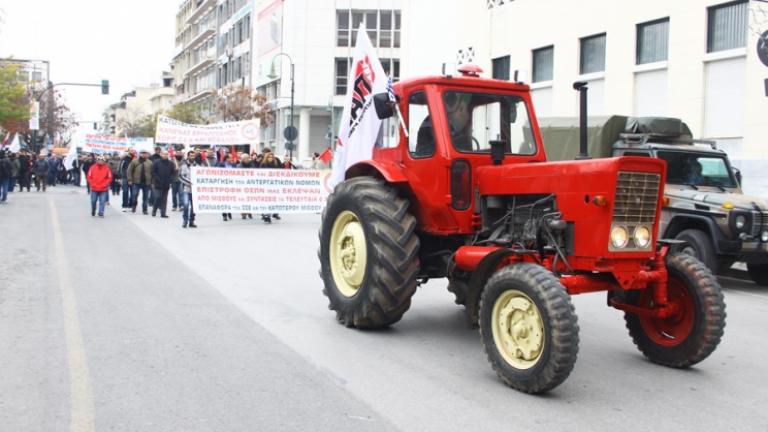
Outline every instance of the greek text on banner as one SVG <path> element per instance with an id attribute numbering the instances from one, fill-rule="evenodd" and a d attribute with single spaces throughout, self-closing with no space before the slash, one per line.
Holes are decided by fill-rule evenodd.
<path id="1" fill-rule="evenodd" d="M 260 119 L 235 122 L 219 123 L 207 125 L 196 125 L 184 123 L 165 116 L 158 116 L 155 140 L 157 143 L 172 144 L 182 144 L 186 146 L 195 145 L 242 145 L 254 143 L 259 140 Z"/>
<path id="2" fill-rule="evenodd" d="M 329 192 L 330 170 L 237 169 L 233 168 L 221 168 L 193 167 L 191 175 L 194 210 L 197 213 L 252 213 L 260 214 L 273 213 L 318 213 L 323 210 Z"/>

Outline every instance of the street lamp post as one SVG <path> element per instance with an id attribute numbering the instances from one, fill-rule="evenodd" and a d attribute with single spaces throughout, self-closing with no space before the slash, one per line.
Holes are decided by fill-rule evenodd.
<path id="1" fill-rule="evenodd" d="M 279 78 L 275 70 L 275 59 L 280 56 L 284 56 L 288 58 L 290 65 L 291 93 L 289 131 L 286 137 L 289 141 L 290 145 L 289 154 L 292 163 L 293 158 L 294 140 L 296 136 L 295 130 L 293 122 L 294 118 L 294 105 L 295 85 L 294 64 L 291 57 L 287 54 L 282 52 L 275 55 L 272 60 L 271 72 L 267 77 L 271 79 Z"/>

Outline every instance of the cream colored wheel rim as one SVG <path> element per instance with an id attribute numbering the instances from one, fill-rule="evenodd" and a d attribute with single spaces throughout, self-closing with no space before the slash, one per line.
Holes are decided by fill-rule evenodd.
<path id="1" fill-rule="evenodd" d="M 330 264 L 333 277 L 336 286 L 345 297 L 353 297 L 359 291 L 364 279 L 367 260 L 367 250 L 364 230 L 357 216 L 349 211 L 344 211 L 337 216 L 331 231 L 330 244 Z"/>
<path id="2" fill-rule="evenodd" d="M 507 290 L 499 296 L 494 304 L 492 314 L 492 331 L 495 344 L 502 357 L 511 365 L 518 369 L 528 369 L 534 366 L 540 358 L 544 347 L 545 335 L 543 323 L 540 313 L 534 302 L 525 294 L 517 290 Z"/>

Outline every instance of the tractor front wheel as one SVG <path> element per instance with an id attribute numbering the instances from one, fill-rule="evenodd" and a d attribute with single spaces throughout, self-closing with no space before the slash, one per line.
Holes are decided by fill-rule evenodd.
<path id="1" fill-rule="evenodd" d="M 666 260 L 668 275 L 668 302 L 674 307 L 674 312 L 671 316 L 664 318 L 625 313 L 625 319 L 630 335 L 640 351 L 652 362 L 675 368 L 686 368 L 703 360 L 713 352 L 719 343 L 724 332 L 726 312 L 721 288 L 716 278 L 702 262 L 686 254 L 669 255 Z M 648 308 L 654 307 L 653 295 L 650 289 L 629 293 L 627 300 L 632 304 Z"/>
<path id="2" fill-rule="evenodd" d="M 558 279 L 543 267 L 537 265 L 522 263 L 501 269 L 489 279 L 481 294 L 479 321 L 481 338 L 488 358 L 494 370 L 504 383 L 513 388 L 528 393 L 543 393 L 555 388 L 568 377 L 574 366 L 578 351 L 578 329 L 577 319 L 570 297 Z"/>
<path id="3" fill-rule="evenodd" d="M 319 235 L 320 245 L 318 254 L 321 264 L 320 274 L 324 283 L 324 293 L 329 299 L 329 309 L 335 311 L 339 322 L 349 327 L 366 328 L 382 328 L 397 322 L 410 306 L 410 300 L 416 289 L 419 266 L 419 240 L 415 232 L 417 220 L 408 212 L 409 202 L 398 195 L 396 190 L 382 181 L 367 176 L 347 180 L 337 186 L 330 196 L 323 214 Z"/>

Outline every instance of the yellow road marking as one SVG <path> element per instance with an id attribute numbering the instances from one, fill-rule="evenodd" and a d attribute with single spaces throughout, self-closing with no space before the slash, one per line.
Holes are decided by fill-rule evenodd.
<path id="1" fill-rule="evenodd" d="M 90 432 L 94 430 L 94 408 L 84 347 L 77 309 L 76 298 L 72 287 L 68 264 L 64 250 L 64 245 L 57 210 L 53 201 L 49 199 L 50 204 L 55 251 L 55 263 L 58 275 L 58 282 L 62 298 L 63 316 L 69 372 L 71 407 L 71 415 L 70 430 L 74 432 Z"/>

